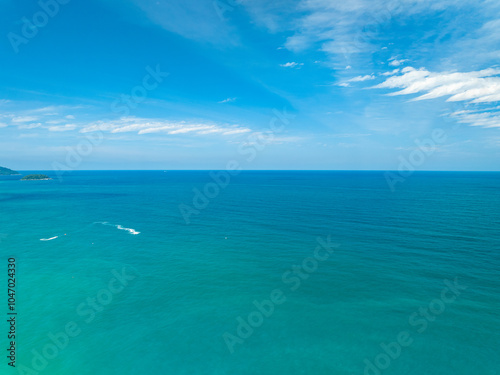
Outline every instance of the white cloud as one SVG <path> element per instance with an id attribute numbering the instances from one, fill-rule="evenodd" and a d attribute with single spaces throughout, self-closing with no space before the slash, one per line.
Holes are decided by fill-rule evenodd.
<path id="1" fill-rule="evenodd" d="M 195 124 L 195 125 L 188 126 L 190 125 L 180 127 L 172 130 L 168 130 L 168 134 L 181 134 L 193 132 L 197 132 L 212 128 L 211 126 L 205 125 Z"/>
<path id="2" fill-rule="evenodd" d="M 21 130 L 29 130 L 37 128 L 42 128 L 47 131 L 60 132 L 73 130 L 77 128 L 79 124 L 67 120 L 75 120 L 75 115 L 67 113 L 70 110 L 89 108 L 88 106 L 67 106 L 61 105 L 35 106 L 37 107 L 29 106 L 27 102 L 7 101 L 10 111 L 6 113 L 0 113 L 0 123 L 16 127 Z"/>
<path id="3" fill-rule="evenodd" d="M 54 125 L 60 124 L 66 122 L 64 119 L 61 119 L 57 120 L 53 120 L 45 121 L 45 124 Z"/>
<path id="4" fill-rule="evenodd" d="M 234 102 L 238 99 L 235 97 L 232 98 L 227 98 L 223 100 L 218 102 L 220 104 Z"/>
<path id="5" fill-rule="evenodd" d="M 290 50 L 296 52 L 307 49 L 318 43 L 319 49 L 331 55 L 357 53 L 369 49 L 370 41 L 376 37 L 364 29 L 364 25 L 379 24 L 390 17 L 400 14 L 407 14 L 415 12 L 422 7 L 412 6 L 408 3 L 415 3 L 419 1 L 401 1 L 396 4 L 380 0 L 355 0 L 347 2 L 326 0 L 302 0 L 297 7 L 298 15 L 294 27 L 296 33 L 287 39 L 285 46 Z M 424 0 L 419 2 L 430 2 Z"/>
<path id="6" fill-rule="evenodd" d="M 410 60 L 407 59 L 402 59 L 398 60 L 397 58 L 393 57 L 389 60 L 389 65 L 395 67 L 397 67 Z"/>
<path id="7" fill-rule="evenodd" d="M 467 124 L 473 126 L 478 126 L 488 128 L 495 128 L 500 127 L 500 111 L 478 111 L 464 110 L 462 111 L 457 111 L 451 114 L 459 123 Z"/>
<path id="8" fill-rule="evenodd" d="M 14 117 L 12 120 L 13 123 L 19 123 L 30 122 L 38 120 L 38 117 L 32 116 L 17 116 L 19 117 Z"/>
<path id="9" fill-rule="evenodd" d="M 359 76 L 350 79 L 346 82 L 364 82 L 362 81 L 372 80 L 376 78 L 372 73 L 371 75 Z"/>
<path id="10" fill-rule="evenodd" d="M 304 65 L 303 63 L 292 62 L 288 62 L 284 64 L 280 64 L 281 67 L 291 68 L 300 67 Z"/>
<path id="11" fill-rule="evenodd" d="M 252 131 L 248 128 L 236 125 L 221 125 L 210 123 L 203 123 L 183 121 L 178 122 L 130 117 L 126 117 L 118 120 L 104 122 L 100 121 L 89 125 L 80 130 L 81 133 L 85 133 L 97 131 L 107 131 L 113 133 L 118 133 L 135 132 L 140 135 L 154 133 L 163 133 L 173 135 L 179 134 L 208 135 L 214 134 L 229 135 L 235 135 Z"/>
<path id="12" fill-rule="evenodd" d="M 373 74 L 369 75 L 367 75 L 354 77 L 348 80 L 335 84 L 338 86 L 346 87 L 350 87 L 350 83 L 355 82 L 361 82 L 374 79 L 377 77 Z"/>
<path id="13" fill-rule="evenodd" d="M 462 123 L 466 123 L 474 126 L 491 127 L 500 127 L 500 116 L 499 107 L 491 104 L 500 101 L 500 69 L 486 69 L 478 71 L 466 72 L 431 72 L 423 68 L 418 69 L 407 67 L 400 71 L 399 75 L 394 75 L 374 87 L 380 89 L 402 89 L 387 94 L 391 96 L 421 94 L 411 101 L 428 100 L 447 96 L 446 102 L 464 102 L 468 105 L 483 105 L 480 111 L 456 111 L 452 116 Z"/>
<path id="14" fill-rule="evenodd" d="M 227 130 L 222 133 L 224 135 L 232 135 L 245 133 L 250 132 L 250 129 L 244 128 L 237 128 L 235 129 L 231 129 Z"/>
<path id="15" fill-rule="evenodd" d="M 32 124 L 19 125 L 18 128 L 21 129 L 32 129 L 40 127 L 43 124 L 39 123 L 30 123 Z"/>
<path id="16" fill-rule="evenodd" d="M 400 72 L 400 71 L 399 67 L 398 69 L 394 69 L 393 71 L 381 73 L 382 76 L 390 76 L 396 74 Z"/>
<path id="17" fill-rule="evenodd" d="M 74 124 L 67 124 L 63 126 L 54 126 L 48 127 L 48 130 L 52 132 L 58 132 L 71 131 L 77 128 L 78 127 Z"/>
<path id="18" fill-rule="evenodd" d="M 395 24 L 411 24 L 417 16 L 421 19 L 431 20 L 436 19 L 449 21 L 445 26 L 437 21 L 412 45 L 407 48 L 419 48 L 423 45 L 433 47 L 436 55 L 446 50 L 448 56 L 463 50 L 468 55 L 476 55 L 477 45 L 482 45 L 488 39 L 495 54 L 491 54 L 491 58 L 500 56 L 498 45 L 499 36 L 497 24 L 493 22 L 476 36 L 474 31 L 481 28 L 480 21 L 488 22 L 499 11 L 499 3 L 492 0 L 401 0 L 394 1 L 380 0 L 353 0 L 349 1 L 323 0 L 299 0 L 277 1 L 251 0 L 242 3 L 257 24 L 266 27 L 272 32 L 281 32 L 291 34 L 283 45 L 292 52 L 300 52 L 308 49 L 325 52 L 336 70 L 348 65 L 358 64 L 357 59 L 363 59 L 362 63 L 368 62 L 360 54 L 370 54 L 383 48 L 383 53 L 390 49 L 387 40 L 397 38 L 397 36 L 389 34 L 390 30 L 386 25 Z M 471 43 L 463 48 L 456 48 L 464 38 L 471 38 Z M 394 59 L 390 66 L 402 65 L 403 60 Z M 450 17 L 456 12 L 460 12 L 460 17 Z M 480 39 L 480 43 L 473 44 Z M 435 40 L 435 44 L 429 45 Z"/>
<path id="19" fill-rule="evenodd" d="M 437 73 L 431 72 L 423 68 L 417 70 L 411 67 L 401 70 L 402 74 L 388 78 L 386 81 L 374 87 L 377 88 L 400 88 L 404 89 L 388 95 L 405 95 L 409 94 L 426 93 L 412 100 L 420 100 L 431 99 L 445 96 L 449 96 L 448 101 L 470 101 L 476 103 L 492 102 L 497 101 L 500 94 L 500 69 L 488 69 L 464 73 L 454 72 L 445 72 Z"/>
<path id="20" fill-rule="evenodd" d="M 0 122 L 0 128 L 3 128 L 9 126 L 7 124 Z"/>

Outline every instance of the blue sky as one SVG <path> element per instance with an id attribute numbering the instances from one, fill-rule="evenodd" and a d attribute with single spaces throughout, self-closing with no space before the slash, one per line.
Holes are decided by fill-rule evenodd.
<path id="1" fill-rule="evenodd" d="M 500 3 L 489 0 L 405 0 L 395 1 L 361 0 L 344 1 L 328 0 L 265 1 L 261 0 L 159 0 L 43 0 L 39 2 L 23 0 L 3 0 L 0 5 L 0 165 L 22 170 L 62 168 L 73 169 L 224 169 L 229 160 L 237 160 L 244 169 L 360 169 L 393 170 L 419 150 L 426 156 L 414 169 L 429 170 L 500 170 Z M 286 117 L 279 132 L 269 133 L 270 124 L 278 113 Z M 444 136 L 438 141 L 432 139 L 433 130 L 442 128 Z M 248 149 L 255 152 L 250 161 Z"/>

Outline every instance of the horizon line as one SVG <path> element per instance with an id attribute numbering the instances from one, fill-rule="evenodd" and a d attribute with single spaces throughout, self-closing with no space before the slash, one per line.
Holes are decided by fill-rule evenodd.
<path id="1" fill-rule="evenodd" d="M 224 171 L 227 169 L 93 169 L 71 170 L 35 169 L 17 169 L 18 172 L 90 172 L 94 171 L 111 172 L 157 172 L 183 172 Z M 395 172 L 399 173 L 402 171 L 390 169 L 251 169 L 246 170 L 240 170 L 239 173 L 244 172 Z M 477 172 L 498 173 L 500 170 L 414 170 L 412 171 L 403 171 L 412 173 L 425 172 Z"/>

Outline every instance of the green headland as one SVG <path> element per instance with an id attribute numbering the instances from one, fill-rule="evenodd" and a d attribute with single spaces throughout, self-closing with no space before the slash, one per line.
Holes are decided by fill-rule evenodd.
<path id="1" fill-rule="evenodd" d="M 0 175 L 20 175 L 20 173 L 16 171 L 3 167 L 0 167 Z"/>

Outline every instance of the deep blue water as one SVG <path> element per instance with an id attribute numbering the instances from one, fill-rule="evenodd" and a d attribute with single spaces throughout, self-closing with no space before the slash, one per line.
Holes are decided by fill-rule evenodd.
<path id="1" fill-rule="evenodd" d="M 51 181 L 24 181 L 0 178 L 0 255 L 6 275 L 8 256 L 17 258 L 17 371 L 12 371 L 2 362 L 0 374 L 18 374 L 20 364 L 41 374 L 59 375 L 198 374 L 284 374 L 295 375 L 409 374 L 500 375 L 500 173 L 416 172 L 391 192 L 382 172 L 243 172 L 230 178 L 228 185 L 216 189 L 209 171 L 87 171 L 67 173 Z M 198 197 L 205 190 L 212 198 Z M 328 245 L 318 248 L 318 238 Z M 7 296 L 1 309 L 7 311 Z"/>

